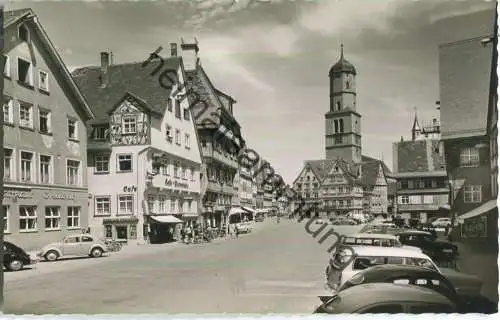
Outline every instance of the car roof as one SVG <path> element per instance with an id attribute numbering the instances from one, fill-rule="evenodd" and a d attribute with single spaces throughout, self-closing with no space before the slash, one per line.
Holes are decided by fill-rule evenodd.
<path id="1" fill-rule="evenodd" d="M 363 238 L 367 238 L 371 239 L 375 238 L 382 239 L 391 239 L 389 240 L 397 239 L 397 237 L 391 234 L 385 234 L 367 233 L 355 233 L 357 234 L 352 234 L 346 235 L 346 237 Z"/>
<path id="2" fill-rule="evenodd" d="M 414 272 L 423 273 L 436 274 L 443 277 L 440 273 L 432 269 L 427 268 L 413 265 L 405 265 L 387 264 L 382 265 L 378 265 L 367 268 L 359 272 L 366 275 L 371 273 L 375 274 L 379 272 Z"/>
<path id="3" fill-rule="evenodd" d="M 412 249 L 402 247 L 389 247 L 367 246 L 353 246 L 352 248 L 357 255 L 362 256 L 378 256 L 399 257 L 403 257 L 422 258 L 431 259 L 427 255 L 419 251 Z"/>
<path id="4" fill-rule="evenodd" d="M 413 285 L 404 285 L 388 283 L 369 283 L 351 287 L 339 292 L 338 296 L 341 300 L 338 311 L 349 308 L 349 310 L 354 311 L 371 304 L 393 301 L 418 302 L 429 303 L 436 303 L 454 306 L 453 302 L 444 296 L 431 289 Z"/>
<path id="5" fill-rule="evenodd" d="M 430 233 L 431 232 L 420 230 L 404 230 L 406 231 L 398 232 L 398 234 L 425 234 L 429 235 Z"/>

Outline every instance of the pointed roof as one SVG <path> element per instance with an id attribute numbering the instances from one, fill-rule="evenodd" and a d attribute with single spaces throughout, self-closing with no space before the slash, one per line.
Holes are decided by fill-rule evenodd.
<path id="1" fill-rule="evenodd" d="M 413 125 L 412 130 L 412 132 L 419 131 L 421 130 L 418 120 L 418 118 L 416 108 L 415 109 L 415 113 Z"/>
<path id="2" fill-rule="evenodd" d="M 344 55 L 343 44 L 341 44 L 341 54 L 340 58 L 337 63 L 333 66 L 331 68 L 329 72 L 330 76 L 334 74 L 343 73 L 351 73 L 355 75 L 356 75 L 356 70 L 353 64 L 352 64 L 344 58 Z"/>
<path id="3" fill-rule="evenodd" d="M 79 110 L 83 111 L 86 120 L 93 119 L 95 116 L 87 101 L 82 93 L 77 86 L 62 59 L 39 21 L 38 16 L 29 8 L 24 9 L 14 10 L 4 10 L 3 16 L 4 18 L 4 30 L 18 22 L 25 22 L 31 26 L 36 33 L 40 40 L 40 44 L 44 47 L 49 57 L 58 68 L 52 71 L 59 77 L 60 75 L 64 81 L 68 84 L 69 92 L 78 103 Z"/>

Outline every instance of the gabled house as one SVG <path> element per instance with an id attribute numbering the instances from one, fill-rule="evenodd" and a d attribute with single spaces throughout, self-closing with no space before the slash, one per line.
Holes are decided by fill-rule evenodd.
<path id="1" fill-rule="evenodd" d="M 30 9 L 4 11 L 3 61 L 4 101 L 3 107 L 4 121 L 3 126 L 4 138 L 4 195 L 3 206 L 5 239 L 22 247 L 26 250 L 35 250 L 50 242 L 59 241 L 66 235 L 80 232 L 88 227 L 88 194 L 86 169 L 87 165 L 87 133 L 85 122 L 95 117 L 93 112 L 79 90 L 35 13 Z"/>
<path id="2" fill-rule="evenodd" d="M 204 227 L 210 227 L 221 228 L 227 225 L 227 219 L 231 206 L 239 201 L 233 198 L 238 197 L 238 174 L 239 166 L 237 156 L 245 144 L 241 134 L 241 129 L 233 113 L 233 107 L 236 102 L 233 98 L 216 88 L 202 66 L 198 56 L 199 48 L 197 42 L 187 43 L 183 41 L 181 45 L 182 55 L 185 62 L 186 80 L 186 86 L 191 107 L 194 118 L 202 155 L 201 192 L 201 204 L 200 209 L 203 216 Z"/>
<path id="3" fill-rule="evenodd" d="M 112 64 L 110 52 L 101 52 L 101 65 L 81 68 L 74 71 L 72 75 L 96 114 L 96 119 L 87 123 L 89 132 L 88 159 L 89 188 L 91 208 L 91 232 L 109 238 L 130 242 L 167 242 L 173 240 L 178 226 L 182 223 L 193 224 L 198 218 L 200 194 L 200 175 L 201 159 L 193 115 L 181 86 L 186 81 L 182 57 L 174 56 L 163 58 L 158 55 L 145 62 Z M 175 70 L 177 81 L 171 89 L 160 85 L 158 77 L 154 72 L 160 66 L 164 69 Z"/>
<path id="4" fill-rule="evenodd" d="M 358 163 L 346 161 L 342 158 L 323 160 L 313 160 L 305 161 L 303 168 L 293 184 L 293 189 L 298 195 L 302 196 L 302 200 L 298 199 L 293 202 L 292 210 L 296 210 L 303 200 L 305 205 L 301 213 L 305 213 L 310 206 L 315 205 L 314 214 L 325 217 L 340 216 L 353 216 L 363 214 L 387 215 L 388 201 L 388 187 L 387 178 L 392 174 L 384 162 L 367 156 L 362 156 L 362 161 Z"/>

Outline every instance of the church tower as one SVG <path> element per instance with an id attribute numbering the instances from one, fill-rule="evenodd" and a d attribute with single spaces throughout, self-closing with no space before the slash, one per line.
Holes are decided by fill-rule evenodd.
<path id="1" fill-rule="evenodd" d="M 358 163 L 361 162 L 361 115 L 356 110 L 356 68 L 344 58 L 343 45 L 341 45 L 341 55 L 339 61 L 329 70 L 330 92 L 330 109 L 325 115 L 326 159 L 333 159 L 340 157 L 346 161 Z"/>

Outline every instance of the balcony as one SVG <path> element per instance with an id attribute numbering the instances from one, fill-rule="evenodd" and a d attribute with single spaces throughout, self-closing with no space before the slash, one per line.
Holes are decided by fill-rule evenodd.
<path id="1" fill-rule="evenodd" d="M 235 169 L 238 169 L 238 164 L 237 157 L 233 155 L 219 151 L 215 149 L 211 146 L 207 145 L 201 148 L 201 149 L 203 157 L 211 158 L 212 159 L 222 163 Z"/>
<path id="2" fill-rule="evenodd" d="M 207 183 L 207 191 L 211 191 L 212 192 L 217 193 L 234 194 L 235 190 L 234 189 L 231 185 L 226 184 L 222 184 L 218 182 L 209 180 Z"/>

